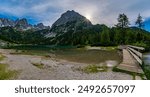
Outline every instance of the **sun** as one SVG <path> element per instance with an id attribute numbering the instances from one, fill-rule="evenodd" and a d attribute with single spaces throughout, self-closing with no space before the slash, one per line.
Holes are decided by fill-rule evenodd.
<path id="1" fill-rule="evenodd" d="M 92 18 L 90 14 L 86 14 L 85 16 L 88 20 L 92 20 L 90 19 Z"/>

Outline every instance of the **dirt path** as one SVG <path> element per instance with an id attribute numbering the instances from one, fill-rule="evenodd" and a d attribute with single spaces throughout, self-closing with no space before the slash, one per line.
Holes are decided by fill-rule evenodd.
<path id="1" fill-rule="evenodd" d="M 21 71 L 20 72 L 17 78 L 17 79 L 22 80 L 128 80 L 132 79 L 132 76 L 128 75 L 128 74 L 112 72 L 113 71 L 95 73 L 88 74 L 77 70 L 77 68 L 85 66 L 87 66 L 87 64 L 78 63 L 70 62 L 63 60 L 59 60 L 51 58 L 45 58 L 41 56 L 23 55 L 17 55 L 11 54 L 9 53 L 13 51 L 8 50 L 0 49 L 0 53 L 1 53 L 5 56 L 6 56 L 5 60 L 1 61 L 4 63 L 9 64 L 9 69 Z M 44 68 L 40 69 L 33 65 L 32 63 L 42 63 L 44 64 Z"/>

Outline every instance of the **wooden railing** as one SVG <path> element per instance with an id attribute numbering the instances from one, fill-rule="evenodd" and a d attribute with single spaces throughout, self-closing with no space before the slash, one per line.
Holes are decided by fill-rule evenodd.
<path id="1" fill-rule="evenodd" d="M 126 46 L 139 50 L 145 50 L 145 48 L 136 46 L 128 45 Z"/>
<path id="2" fill-rule="evenodd" d="M 126 49 L 130 52 L 130 53 L 136 60 L 138 63 L 142 65 L 142 58 L 143 56 L 141 52 L 139 51 L 144 50 L 146 49 L 142 47 L 140 47 L 129 45 L 128 44 Z"/>

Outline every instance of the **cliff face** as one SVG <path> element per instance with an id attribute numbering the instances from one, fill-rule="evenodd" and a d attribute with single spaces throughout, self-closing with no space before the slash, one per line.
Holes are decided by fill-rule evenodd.
<path id="1" fill-rule="evenodd" d="M 16 21 L 10 19 L 4 18 L 0 18 L 0 27 L 12 27 L 19 30 L 27 30 L 31 29 L 38 30 L 48 29 L 49 27 L 50 26 L 45 26 L 41 23 L 38 24 L 33 26 L 34 25 L 29 24 L 26 18 L 21 19 L 17 19 Z"/>
<path id="2" fill-rule="evenodd" d="M 72 31 L 70 32 L 75 32 L 75 31 L 84 29 L 89 27 L 92 26 L 92 23 L 87 19 L 83 16 L 76 12 L 72 10 L 73 11 L 68 11 L 61 15 L 61 17 L 53 24 L 51 28 L 51 32 L 56 33 L 63 33 L 68 32 Z"/>

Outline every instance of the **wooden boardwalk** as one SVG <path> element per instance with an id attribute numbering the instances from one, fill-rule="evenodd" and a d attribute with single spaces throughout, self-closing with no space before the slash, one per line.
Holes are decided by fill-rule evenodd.
<path id="1" fill-rule="evenodd" d="M 123 59 L 122 63 L 121 63 L 116 67 L 119 69 L 132 72 L 138 73 L 142 74 L 140 73 L 144 74 L 144 73 L 139 63 L 134 57 L 131 52 L 128 48 L 129 47 L 123 49 Z"/>

